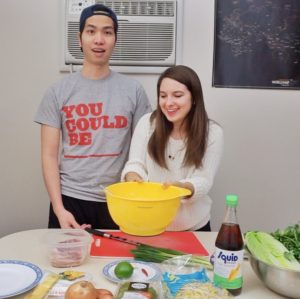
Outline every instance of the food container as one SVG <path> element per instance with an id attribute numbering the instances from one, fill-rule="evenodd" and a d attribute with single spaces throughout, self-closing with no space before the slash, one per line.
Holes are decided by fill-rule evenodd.
<path id="1" fill-rule="evenodd" d="M 79 229 L 50 229 L 46 237 L 47 249 L 47 253 L 51 266 L 56 267 L 72 267 L 81 265 L 87 257 L 89 255 L 92 238 L 89 233 L 83 230 Z"/>
<path id="2" fill-rule="evenodd" d="M 267 287 L 273 291 L 283 296 L 296 299 L 300 299 L 300 271 L 291 270 L 268 264 L 260 260 L 255 257 L 247 250 L 248 255 L 251 266 L 257 276 L 265 285 Z"/>
<path id="3" fill-rule="evenodd" d="M 157 235 L 165 231 L 166 227 L 172 222 L 176 215 L 180 204 L 180 199 L 191 194 L 190 190 L 173 186 L 165 187 L 161 183 L 145 182 L 141 183 L 133 182 L 124 182 L 111 185 L 105 188 L 106 197 L 110 214 L 113 219 L 119 226 L 122 231 L 131 235 L 146 236 Z"/>

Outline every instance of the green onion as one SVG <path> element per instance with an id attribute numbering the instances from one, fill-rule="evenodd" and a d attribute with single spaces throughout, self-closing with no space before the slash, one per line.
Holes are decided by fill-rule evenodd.
<path id="1" fill-rule="evenodd" d="M 203 256 L 193 255 L 180 251 L 164 248 L 151 246 L 149 245 L 138 245 L 135 249 L 131 250 L 132 254 L 133 254 L 135 259 L 143 261 L 150 262 L 160 263 L 172 258 L 185 255 L 190 255 L 191 257 L 188 261 L 187 265 L 190 266 L 201 266 L 211 270 L 213 268 L 211 263 L 210 262 L 207 257 Z"/>

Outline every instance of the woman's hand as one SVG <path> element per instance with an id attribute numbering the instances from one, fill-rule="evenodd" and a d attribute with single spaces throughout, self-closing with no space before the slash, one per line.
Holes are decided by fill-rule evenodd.
<path id="1" fill-rule="evenodd" d="M 191 191 L 191 195 L 185 197 L 187 198 L 191 197 L 194 193 L 194 187 L 191 183 L 187 182 L 183 183 L 178 181 L 167 181 L 163 183 L 163 186 L 167 188 L 167 187 L 172 186 L 174 186 L 187 189 Z"/>
<path id="2" fill-rule="evenodd" d="M 125 176 L 125 178 L 124 176 L 126 182 L 142 182 L 144 181 L 140 175 L 135 172 L 128 172 Z"/>

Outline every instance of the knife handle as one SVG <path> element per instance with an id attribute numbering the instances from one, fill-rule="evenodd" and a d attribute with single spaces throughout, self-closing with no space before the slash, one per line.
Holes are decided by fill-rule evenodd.
<path id="1" fill-rule="evenodd" d="M 85 230 L 91 234 L 99 236 L 104 237 L 121 242 L 127 243 L 132 245 L 139 246 L 137 245 L 142 245 L 142 243 L 131 240 L 129 240 L 125 238 L 117 236 L 115 236 L 111 234 L 98 230 L 94 229 L 86 228 Z"/>
<path id="2" fill-rule="evenodd" d="M 85 232 L 86 231 L 91 234 L 104 237 L 110 237 L 110 234 L 106 233 L 102 231 L 90 228 L 85 228 Z"/>

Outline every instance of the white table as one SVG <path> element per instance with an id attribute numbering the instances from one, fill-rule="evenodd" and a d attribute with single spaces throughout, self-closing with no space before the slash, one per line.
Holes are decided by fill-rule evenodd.
<path id="1" fill-rule="evenodd" d="M 37 265 L 44 270 L 49 270 L 58 273 L 63 271 L 65 269 L 51 267 L 46 255 L 45 242 L 44 238 L 48 230 L 46 229 L 39 229 L 35 230 L 24 231 L 8 235 L 0 239 L 0 260 L 9 259 L 26 261 Z M 261 298 L 266 299 L 271 298 L 273 299 L 285 297 L 280 296 L 266 288 L 255 275 L 248 261 L 245 261 L 243 265 L 244 283 L 242 293 L 237 297 L 242 299 L 246 298 L 257 299 Z M 117 285 L 107 280 L 102 273 L 102 268 L 108 263 L 112 262 L 113 258 L 101 257 L 91 257 L 75 270 L 91 273 L 93 277 L 93 282 L 97 288 L 107 288 L 114 293 L 116 291 Z M 217 232 L 197 232 L 196 235 L 201 241 L 210 254 L 214 251 L 214 244 Z M 25 294 L 24 294 L 12 298 L 24 298 Z"/>

